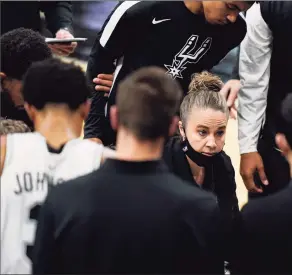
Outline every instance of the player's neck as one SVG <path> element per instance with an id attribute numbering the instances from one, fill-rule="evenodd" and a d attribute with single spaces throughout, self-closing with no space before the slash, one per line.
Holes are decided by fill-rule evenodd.
<path id="1" fill-rule="evenodd" d="M 201 1 L 188 0 L 184 0 L 184 3 L 187 8 L 193 13 L 195 14 L 199 14 L 203 13 L 203 6 Z"/>
<path id="2" fill-rule="evenodd" d="M 157 160 L 161 158 L 163 145 L 163 140 L 155 142 L 143 141 L 139 141 L 131 134 L 124 131 L 119 131 L 117 137 L 117 141 L 116 148 L 117 156 L 116 154 L 117 159 L 129 161 L 146 161 Z"/>
<path id="3" fill-rule="evenodd" d="M 83 121 L 79 115 L 75 114 L 65 114 L 62 112 L 46 112 L 45 114 L 36 116 L 34 121 L 35 131 L 39 132 L 43 136 L 44 136 L 48 144 L 53 148 L 57 149 L 64 144 L 73 139 L 80 137 L 82 129 L 82 125 Z"/>

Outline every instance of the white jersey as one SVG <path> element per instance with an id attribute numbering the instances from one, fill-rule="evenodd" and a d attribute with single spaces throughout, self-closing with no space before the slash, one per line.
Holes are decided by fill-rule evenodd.
<path id="1" fill-rule="evenodd" d="M 40 133 L 11 134 L 7 136 L 7 142 L 6 155 L 3 172 L 1 178 L 1 274 L 27 274 L 31 273 L 31 251 L 35 236 L 37 215 L 40 206 L 44 201 L 49 188 L 70 179 L 87 174 L 99 168 L 104 148 L 103 146 L 88 140 L 75 139 L 68 142 L 60 153 L 50 153 L 45 139 Z"/>

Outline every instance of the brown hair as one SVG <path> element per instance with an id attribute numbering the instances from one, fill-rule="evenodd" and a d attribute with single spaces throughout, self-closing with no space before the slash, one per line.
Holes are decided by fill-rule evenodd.
<path id="1" fill-rule="evenodd" d="M 191 92 L 195 92 L 205 89 L 215 92 L 219 92 L 222 88 L 224 84 L 220 77 L 211 73 L 207 72 L 208 71 L 204 71 L 200 73 L 195 73 L 192 77 L 192 79 L 189 85 L 189 93 Z"/>
<path id="2" fill-rule="evenodd" d="M 0 118 L 0 135 L 5 135 L 15 133 L 20 133 L 31 132 L 30 128 L 22 121 L 18 120 L 14 120 L 10 119 Z"/>
<path id="3" fill-rule="evenodd" d="M 180 107 L 180 117 L 183 124 L 185 126 L 189 115 L 194 108 L 209 109 L 207 108 L 220 111 L 224 113 L 229 114 L 229 110 L 225 99 L 219 92 L 224 84 L 220 78 L 220 77 L 205 71 L 201 73 L 196 73 L 193 77 L 191 82 L 189 86 L 189 91 L 182 103 Z"/>
<path id="4" fill-rule="evenodd" d="M 130 130 L 139 140 L 154 140 L 160 137 L 167 137 L 169 133 L 169 127 L 172 120 L 178 110 L 180 101 L 183 93 L 179 84 L 169 76 L 165 74 L 163 69 L 156 67 L 148 67 L 137 70 L 119 84 L 118 88 L 116 101 L 118 110 L 119 124 Z"/>

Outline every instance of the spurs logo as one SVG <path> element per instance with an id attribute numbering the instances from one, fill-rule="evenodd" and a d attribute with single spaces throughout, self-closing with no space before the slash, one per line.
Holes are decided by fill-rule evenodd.
<path id="1" fill-rule="evenodd" d="M 212 38 L 208 37 L 201 45 L 197 50 L 195 49 L 198 41 L 198 35 L 192 35 L 187 41 L 183 48 L 181 49 L 179 53 L 176 54 L 173 60 L 172 65 L 164 65 L 167 69 L 167 74 L 169 74 L 173 79 L 178 78 L 183 78 L 182 73 L 186 68 L 186 64 L 192 63 L 196 64 L 209 50 L 211 46 L 212 42 Z"/>

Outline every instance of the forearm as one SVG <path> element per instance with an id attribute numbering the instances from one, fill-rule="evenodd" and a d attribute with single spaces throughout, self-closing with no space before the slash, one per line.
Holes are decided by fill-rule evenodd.
<path id="1" fill-rule="evenodd" d="M 97 77 L 98 74 L 111 74 L 113 73 L 115 69 L 115 65 L 114 64 L 115 58 L 109 51 L 105 49 L 100 45 L 99 38 L 97 38 L 94 44 L 89 57 L 87 67 L 86 76 L 90 87 L 92 88 L 92 92 L 94 93 L 95 84 L 93 83 L 93 79 Z"/>
<path id="2" fill-rule="evenodd" d="M 266 101 L 266 97 L 257 97 L 257 98 L 249 96 L 249 94 L 255 95 L 256 93 L 260 93 L 260 90 L 255 88 L 245 88 L 239 93 L 238 116 L 238 134 L 240 154 L 248 153 L 253 152 L 257 152 L 257 145 L 261 129 L 265 120 Z"/>
<path id="3" fill-rule="evenodd" d="M 104 135 L 104 131 L 106 122 L 105 113 L 105 107 L 107 102 L 107 98 L 100 92 L 94 92 L 92 99 L 90 112 L 85 122 L 84 131 L 84 138 L 96 138 L 102 141 L 103 141 Z"/>

